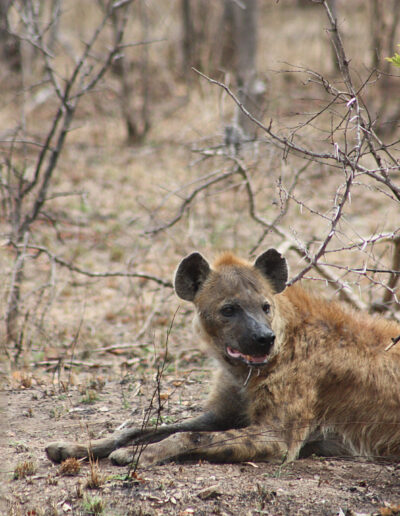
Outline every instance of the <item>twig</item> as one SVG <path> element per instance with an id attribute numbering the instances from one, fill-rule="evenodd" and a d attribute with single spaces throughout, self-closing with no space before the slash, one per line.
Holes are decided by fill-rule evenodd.
<path id="1" fill-rule="evenodd" d="M 70 370 L 67 383 L 68 388 L 71 384 L 72 366 L 75 356 L 76 347 L 79 337 L 84 319 L 85 310 L 85 306 L 82 311 L 82 314 L 80 318 L 79 325 L 76 331 L 72 340 L 71 347 L 70 345 L 72 352 L 71 351 L 70 366 Z"/>
<path id="2" fill-rule="evenodd" d="M 310 260 L 309 265 L 306 267 L 293 278 L 289 281 L 288 285 L 292 285 L 303 277 L 313 266 L 317 265 L 318 261 L 323 255 L 330 241 L 334 235 L 338 223 L 342 215 L 344 207 L 349 198 L 351 187 L 354 176 L 351 170 L 348 176 L 346 183 L 345 191 L 339 204 L 336 208 L 336 213 L 333 218 L 331 222 L 330 230 L 322 243 L 317 251 L 314 255 Z"/>
<path id="3" fill-rule="evenodd" d="M 129 350 L 133 350 L 133 342 L 138 342 L 145 333 L 150 325 L 155 315 L 160 309 L 160 305 L 158 302 L 153 309 L 149 314 L 143 324 L 140 330 L 131 338 L 131 343 L 123 344 L 118 344 L 97 349 L 96 350 L 97 353 L 104 352 L 111 352 L 124 349 Z"/>
<path id="4" fill-rule="evenodd" d="M 392 263 L 390 275 L 387 285 L 387 288 L 384 293 L 382 301 L 383 306 L 387 306 L 393 298 L 395 288 L 399 280 L 400 276 L 400 236 L 397 236 L 393 241 L 394 247 Z"/>
<path id="5" fill-rule="evenodd" d="M 233 170 L 226 173 L 224 173 L 208 181 L 192 191 L 192 192 L 184 201 L 181 205 L 178 214 L 169 222 L 165 224 L 159 226 L 150 230 L 145 231 L 145 233 L 153 235 L 171 227 L 179 221 L 183 216 L 185 212 L 189 207 L 197 195 L 202 191 L 219 182 L 220 182 L 233 175 L 237 172 L 237 170 Z"/>
<path id="6" fill-rule="evenodd" d="M 157 399 L 158 404 L 157 407 L 157 418 L 155 428 L 156 431 L 162 421 L 161 417 L 161 413 L 163 406 L 161 399 L 161 381 L 168 358 L 168 345 L 169 339 L 175 319 L 179 309 L 178 307 L 173 316 L 169 327 L 167 331 L 165 342 L 165 347 L 163 357 L 161 363 L 157 365 L 157 371 L 155 380 L 156 384 L 148 407 L 147 408 L 141 426 L 141 431 L 147 429 L 153 409 L 155 397 Z M 144 443 L 133 444 L 135 458 L 134 463 L 129 465 L 128 471 L 128 475 L 135 474 L 140 460 L 140 456 L 148 444 Z"/>
<path id="7" fill-rule="evenodd" d="M 346 285 L 335 275 L 330 271 L 327 270 L 324 265 L 317 263 L 312 266 L 320 275 L 327 280 L 329 285 L 339 291 L 339 297 L 350 305 L 359 310 L 367 310 L 367 305 L 353 293 L 351 289 Z M 291 249 L 296 252 L 299 256 L 308 260 L 310 259 L 305 251 L 294 241 L 290 234 L 289 234 L 281 228 L 279 228 L 279 232 L 286 235 L 286 242 L 289 242 L 288 249 Z"/>
<path id="8" fill-rule="evenodd" d="M 42 246 L 32 245 L 27 245 L 26 248 L 46 254 L 50 259 L 59 265 L 67 268 L 71 271 L 90 277 L 95 278 L 118 277 L 129 277 L 149 280 L 168 288 L 172 288 L 173 286 L 171 281 L 165 280 L 149 274 L 140 272 L 129 272 L 125 271 L 107 272 L 95 272 L 86 270 L 64 260 L 51 252 L 46 248 Z M 9 241 L 9 244 L 18 249 L 22 246 Z"/>
<path id="9" fill-rule="evenodd" d="M 298 274 L 288 285 L 292 284 L 303 276 L 313 267 L 322 277 L 328 280 L 329 285 L 339 290 L 342 299 L 358 309 L 365 309 L 366 305 L 353 294 L 350 289 L 346 288 L 342 281 L 332 273 L 328 271 L 317 262 L 322 255 L 333 235 L 336 226 L 350 190 L 351 182 L 351 178 L 349 178 L 346 191 L 341 202 L 342 207 L 339 206 L 335 217 L 331 224 L 331 230 L 313 259 L 296 243 L 288 232 L 278 225 L 278 219 L 283 215 L 281 214 L 277 217 L 274 222 L 269 223 L 263 219 L 257 214 L 255 205 L 254 196 L 249 178 L 244 164 L 235 158 L 236 163 L 240 172 L 244 177 L 246 181 L 246 187 L 249 199 L 249 214 L 256 222 L 266 227 L 262 237 L 270 230 L 282 237 L 288 244 L 287 248 L 291 248 L 300 256 L 308 261 L 309 265 Z M 308 165 L 299 170 L 292 185 L 293 188 L 298 178 Z"/>
<path id="10" fill-rule="evenodd" d="M 389 351 L 392 348 L 399 342 L 400 342 L 400 335 L 392 339 L 392 341 L 385 349 L 385 351 Z"/>

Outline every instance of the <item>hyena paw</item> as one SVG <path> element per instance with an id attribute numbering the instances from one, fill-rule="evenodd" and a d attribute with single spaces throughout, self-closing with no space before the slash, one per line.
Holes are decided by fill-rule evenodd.
<path id="1" fill-rule="evenodd" d="M 179 460 L 184 454 L 186 450 L 183 434 L 175 434 L 157 443 L 147 445 L 141 452 L 138 458 L 140 465 L 145 466 L 156 464 L 162 464 L 170 461 Z"/>
<path id="2" fill-rule="evenodd" d="M 158 443 L 154 444 L 150 444 L 143 448 L 139 454 L 138 452 L 138 459 L 139 465 L 144 467 L 156 464 L 162 462 L 165 456 L 165 453 L 162 446 L 161 447 L 162 443 Z"/>
<path id="3" fill-rule="evenodd" d="M 87 457 L 87 447 L 74 443 L 64 442 L 59 442 L 50 443 L 45 450 L 48 458 L 53 462 L 58 463 L 70 457 L 81 458 Z"/>
<path id="4" fill-rule="evenodd" d="M 122 448 L 114 450 L 109 456 L 110 461 L 111 459 L 112 464 L 119 466 L 124 466 L 130 464 L 134 459 L 134 455 L 132 449 L 133 448 Z"/>
<path id="5" fill-rule="evenodd" d="M 159 447 L 156 443 L 152 445 L 148 445 L 140 451 L 137 451 L 135 455 L 132 447 L 123 448 L 117 449 L 110 454 L 109 458 L 114 465 L 119 466 L 125 466 L 131 464 L 134 460 L 138 460 L 141 466 L 147 466 L 156 463 L 159 459 Z"/>

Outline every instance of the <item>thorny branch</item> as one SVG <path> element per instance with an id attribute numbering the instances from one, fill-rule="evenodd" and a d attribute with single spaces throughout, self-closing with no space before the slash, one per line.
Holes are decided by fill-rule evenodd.
<path id="1" fill-rule="evenodd" d="M 346 55 L 336 20 L 329 8 L 328 2 L 323 1 L 331 27 L 331 33 L 346 91 L 340 91 L 320 75 L 310 72 L 333 97 L 327 106 L 307 120 L 306 125 L 326 111 L 331 106 L 340 102 L 345 104 L 346 110 L 341 122 L 330 134 L 334 152 L 316 152 L 297 143 L 294 139 L 295 130 L 289 138 L 281 136 L 272 130 L 272 119 L 267 126 L 255 118 L 246 108 L 228 86 L 194 69 L 194 71 L 209 82 L 222 88 L 233 100 L 242 112 L 271 138 L 271 142 L 284 152 L 285 157 L 290 150 L 304 159 L 327 164 L 337 164 L 342 168 L 346 176 L 344 191 L 340 201 L 334 205 L 334 214 L 330 222 L 329 231 L 314 254 L 310 255 L 306 246 L 291 245 L 309 264 L 289 282 L 292 284 L 302 278 L 312 268 L 317 269 L 320 274 L 342 289 L 344 285 L 326 269 L 325 264 L 319 264 L 320 260 L 328 250 L 328 245 L 335 234 L 346 204 L 349 200 L 355 177 L 364 174 L 387 186 L 396 199 L 400 201 L 400 189 L 390 177 L 390 173 L 400 169 L 399 163 L 374 132 L 368 111 L 359 96 L 367 81 L 357 90 L 354 85 L 349 66 L 349 60 Z M 245 179 L 249 200 L 249 214 L 259 224 L 265 227 L 267 232 L 272 230 L 290 242 L 292 238 L 274 224 L 268 224 L 256 214 L 254 207 L 254 196 L 248 176 L 242 172 Z M 393 295 L 393 283 L 396 284 L 398 277 L 398 265 L 394 264 L 384 298 L 385 307 Z M 341 296 L 358 308 L 365 308 L 347 289 L 341 291 Z M 377 166 L 375 169 L 367 168 L 360 159 L 368 154 L 373 157 Z M 344 142 L 343 146 L 333 138 L 335 133 L 344 122 Z M 350 147 L 349 132 L 354 129 L 356 134 L 354 145 Z M 381 152 L 389 159 L 388 164 L 381 156 Z M 376 239 L 381 240 L 385 237 L 381 236 Z"/>
<path id="2" fill-rule="evenodd" d="M 394 184 L 389 175 L 390 167 L 385 165 L 382 160 L 377 161 L 378 168 L 372 171 L 359 163 L 360 156 L 357 152 L 353 158 L 354 149 L 347 152 L 342 151 L 338 143 L 334 142 L 334 153 L 326 152 L 316 152 L 311 149 L 302 146 L 294 142 L 293 137 L 284 137 L 280 136 L 272 130 L 273 121 L 271 120 L 268 126 L 264 124 L 252 115 L 241 102 L 228 86 L 221 82 L 213 79 L 193 68 L 194 71 L 209 82 L 220 87 L 229 95 L 239 108 L 252 122 L 266 133 L 272 139 L 269 141 L 283 151 L 286 157 L 289 151 L 304 159 L 308 159 L 327 164 L 336 163 L 343 167 L 349 166 L 358 172 L 369 175 L 389 187 L 398 200 L 400 200 L 400 188 Z M 388 153 L 387 148 L 375 135 L 369 127 L 367 131 L 367 124 L 363 122 L 363 131 L 378 140 L 381 149 Z M 390 156 L 393 161 L 394 170 L 399 170 L 399 164 L 394 157 Z M 377 150 L 372 146 L 371 154 L 373 151 L 377 156 Z M 349 108 L 352 103 L 350 98 L 350 103 Z M 379 172 L 382 177 L 378 176 Z"/>
<path id="3" fill-rule="evenodd" d="M 341 91 L 320 75 L 313 72 L 307 72 L 317 80 L 332 97 L 328 104 L 304 123 L 307 125 L 320 116 L 332 106 L 339 105 L 346 107 L 340 122 L 329 135 L 334 152 L 318 152 L 297 143 L 294 137 L 298 128 L 288 137 L 282 136 L 272 129 L 272 119 L 268 126 L 258 120 L 251 114 L 227 85 L 211 78 L 195 69 L 193 70 L 209 82 L 222 88 L 233 100 L 242 112 L 270 137 L 270 142 L 283 151 L 285 157 L 291 151 L 309 163 L 313 161 L 342 169 L 346 177 L 342 194 L 338 189 L 331 219 L 324 216 L 329 222 L 329 230 L 316 251 L 311 255 L 307 245 L 299 244 L 289 233 L 279 226 L 279 222 L 286 213 L 288 203 L 273 222 L 268 222 L 258 215 L 255 206 L 255 197 L 246 168 L 242 161 L 236 158 L 232 172 L 221 175 L 193 190 L 181 205 L 178 215 L 167 224 L 160 226 L 150 232 L 157 232 L 170 227 L 180 220 L 182 216 L 198 193 L 230 175 L 239 174 L 243 177 L 248 197 L 249 216 L 258 224 L 265 228 L 262 236 L 252 251 L 256 249 L 270 230 L 284 239 L 286 248 L 292 248 L 309 263 L 289 282 L 292 284 L 305 276 L 310 269 L 314 269 L 334 287 L 340 291 L 340 296 L 355 307 L 365 309 L 366 305 L 348 287 L 343 281 L 326 268 L 331 264 L 321 262 L 321 258 L 327 253 L 369 245 L 395 238 L 394 234 L 382 234 L 363 239 L 361 243 L 355 243 L 333 250 L 327 248 L 337 231 L 345 210 L 346 204 L 350 201 L 352 188 L 357 177 L 365 175 L 386 186 L 393 195 L 392 199 L 400 200 L 400 189 L 393 181 L 391 174 L 400 170 L 399 163 L 390 151 L 390 145 L 385 145 L 374 132 L 371 118 L 360 94 L 368 83 L 369 79 L 356 89 L 354 85 L 349 65 L 335 17 L 331 13 L 328 3 L 323 1 L 331 27 L 332 37 L 344 83 L 345 90 Z M 394 298 L 394 288 L 398 280 L 398 265 L 395 259 L 391 270 L 375 267 L 371 272 L 385 272 L 391 274 L 385 290 L 383 305 L 387 308 L 388 303 Z M 368 155 L 377 163 L 375 168 L 367 167 L 361 159 Z M 344 269 L 366 275 L 367 267 L 357 271 L 353 267 Z M 343 132 L 343 137 L 340 141 L 335 138 L 335 134 L 340 128 Z M 355 133 L 354 144 L 349 137 L 351 132 Z M 398 249 L 396 236 L 395 245 L 395 258 Z M 291 198 L 293 190 L 289 190 L 287 198 Z"/>
<path id="4" fill-rule="evenodd" d="M 384 293 L 382 301 L 382 305 L 381 309 L 387 306 L 395 296 L 395 289 L 400 277 L 400 236 L 393 239 L 394 246 L 392 266 L 392 270 L 389 279 L 387 283 L 387 287 Z"/>
<path id="5" fill-rule="evenodd" d="M 327 250 L 326 248 L 334 233 L 344 205 L 349 194 L 353 178 L 351 174 L 346 183 L 346 188 L 340 204 L 336 208 L 336 214 L 331 223 L 331 230 L 317 252 L 319 258 L 311 263 L 312 258 L 309 253 L 306 245 L 300 245 L 287 230 L 280 226 L 279 222 L 288 210 L 288 201 L 291 195 L 287 195 L 287 200 L 277 217 L 271 223 L 258 214 L 253 190 L 249 173 L 244 162 L 236 156 L 224 155 L 225 159 L 233 161 L 234 166 L 231 172 L 217 175 L 210 174 L 213 180 L 207 180 L 201 185 L 193 190 L 185 199 L 180 208 L 177 216 L 164 225 L 156 228 L 157 233 L 171 227 L 179 221 L 197 194 L 206 189 L 212 184 L 216 183 L 236 174 L 240 175 L 243 179 L 248 197 L 248 204 L 249 216 L 258 224 L 265 228 L 262 235 L 251 251 L 252 256 L 270 231 L 281 237 L 284 242 L 282 246 L 282 252 L 291 249 L 303 259 L 307 260 L 310 264 L 301 272 L 302 277 L 312 268 L 318 272 L 324 279 L 328 281 L 330 286 L 339 292 L 339 297 L 361 311 L 367 309 L 367 305 L 335 274 L 327 269 L 331 264 L 327 263 L 320 263 L 320 257 L 326 253 L 331 253 L 343 250 L 364 249 L 381 241 L 390 242 L 396 236 L 392 233 L 388 233 L 370 236 L 339 249 Z M 306 171 L 310 161 L 296 173 L 288 190 L 289 194 L 293 191 L 302 173 Z M 208 157 L 221 155 L 220 151 L 212 152 L 208 150 L 204 152 Z M 379 271 L 396 277 L 395 269 L 390 270 L 383 269 Z M 367 271 L 363 269 L 358 271 L 351 269 L 351 272 L 357 272 L 362 275 Z M 347 267 L 343 267 L 346 271 L 350 271 Z M 379 272 L 375 268 L 372 272 Z"/>
<path id="6" fill-rule="evenodd" d="M 351 172 L 347 177 L 345 191 L 339 204 L 335 209 L 336 212 L 331 222 L 330 230 L 322 243 L 317 251 L 311 259 L 309 259 L 309 264 L 300 272 L 293 278 L 289 281 L 288 285 L 292 285 L 303 277 L 311 268 L 317 264 L 319 260 L 324 254 L 328 245 L 335 233 L 336 228 L 339 221 L 342 215 L 344 207 L 349 198 L 352 184 L 354 176 Z"/>

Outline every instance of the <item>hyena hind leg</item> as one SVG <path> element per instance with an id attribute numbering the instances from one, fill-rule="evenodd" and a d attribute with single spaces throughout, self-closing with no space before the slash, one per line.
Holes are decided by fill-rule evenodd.
<path id="1" fill-rule="evenodd" d="M 273 431 L 265 428 L 251 426 L 244 429 L 236 429 L 223 432 L 189 432 L 173 435 L 158 443 L 146 446 L 141 452 L 139 462 L 142 466 L 173 461 L 198 460 L 202 459 L 210 462 L 223 463 L 228 463 L 248 461 L 259 461 L 282 462 L 287 455 L 288 449 L 283 439 Z"/>

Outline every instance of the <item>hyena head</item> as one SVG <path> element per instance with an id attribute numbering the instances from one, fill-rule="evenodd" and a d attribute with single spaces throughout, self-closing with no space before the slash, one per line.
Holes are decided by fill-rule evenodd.
<path id="1" fill-rule="evenodd" d="M 276 351 L 274 327 L 275 305 L 274 296 L 284 290 L 288 275 L 286 260 L 274 249 L 269 249 L 257 258 L 253 265 L 237 258 L 228 252 L 217 260 L 212 268 L 201 254 L 194 252 L 181 261 L 175 276 L 175 291 L 180 298 L 193 302 L 197 311 L 196 325 L 201 334 L 212 348 L 218 358 L 232 365 L 263 366 Z"/>

